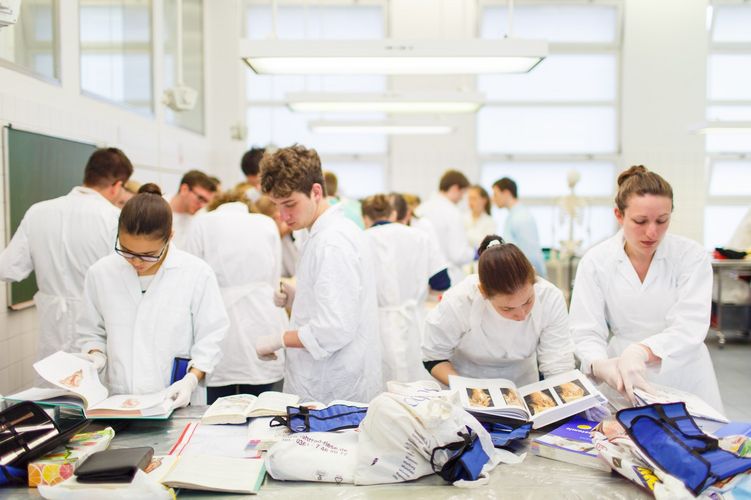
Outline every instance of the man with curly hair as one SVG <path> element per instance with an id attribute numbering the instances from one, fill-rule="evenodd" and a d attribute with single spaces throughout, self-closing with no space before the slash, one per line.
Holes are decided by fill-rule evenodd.
<path id="1" fill-rule="evenodd" d="M 316 151 L 295 145 L 265 156 L 261 163 L 261 189 L 279 209 L 281 219 L 293 230 L 308 229 L 307 238 L 303 246 L 297 271 L 296 289 L 284 283 L 274 299 L 277 306 L 291 308 L 291 330 L 259 338 L 255 347 L 259 358 L 274 359 L 276 350 L 286 348 L 284 392 L 296 394 L 303 400 L 315 400 L 326 404 L 335 399 L 367 402 L 381 390 L 381 360 L 378 336 L 378 319 L 375 278 L 370 249 L 361 230 L 342 213 L 341 206 L 330 206 L 327 201 L 320 160 Z"/>

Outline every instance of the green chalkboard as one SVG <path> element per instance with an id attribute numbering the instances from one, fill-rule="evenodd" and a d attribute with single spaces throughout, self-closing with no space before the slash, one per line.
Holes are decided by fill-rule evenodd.
<path id="1" fill-rule="evenodd" d="M 4 131 L 6 156 L 6 243 L 10 241 L 26 212 L 32 204 L 67 194 L 74 187 L 82 183 L 85 165 L 89 157 L 97 148 L 93 145 L 20 130 L 6 126 Z M 8 305 L 13 308 L 23 305 L 32 299 L 38 289 L 33 272 L 28 278 L 20 282 L 11 284 L 8 295 Z"/>

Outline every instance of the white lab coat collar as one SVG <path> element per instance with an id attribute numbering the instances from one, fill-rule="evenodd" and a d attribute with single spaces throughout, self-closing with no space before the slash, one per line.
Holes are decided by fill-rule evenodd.
<path id="1" fill-rule="evenodd" d="M 84 196 L 99 197 L 103 201 L 113 206 L 115 206 L 106 198 L 100 193 L 92 188 L 84 186 L 76 186 L 70 191 L 69 195 L 78 196 Z"/>
<path id="2" fill-rule="evenodd" d="M 335 204 L 337 205 L 330 206 L 318 217 L 309 230 L 308 240 L 312 239 L 317 234 L 318 234 L 334 223 L 339 217 L 343 217 L 342 204 Z"/>
<path id="3" fill-rule="evenodd" d="M 620 229 L 613 238 L 617 243 L 618 251 L 617 249 L 616 258 L 620 261 L 630 261 L 625 251 L 625 239 L 622 228 Z M 664 237 L 658 246 L 652 261 L 667 259 L 668 249 L 668 244 L 667 242 L 668 238 Z"/>
<path id="4" fill-rule="evenodd" d="M 225 203 L 217 207 L 214 211 L 229 212 L 242 212 L 249 213 L 248 207 L 249 206 L 242 202 L 228 202 L 230 203 Z"/>
<path id="5" fill-rule="evenodd" d="M 118 264 L 122 271 L 121 275 L 124 281 L 126 288 L 137 305 L 140 301 L 142 296 L 139 278 L 136 271 L 125 259 L 121 257 Z M 169 246 L 166 250 L 167 254 L 164 261 L 154 277 L 152 284 L 159 279 L 167 269 L 171 269 L 179 267 L 184 264 L 184 257 L 179 252 L 175 252 L 171 242 Z"/>

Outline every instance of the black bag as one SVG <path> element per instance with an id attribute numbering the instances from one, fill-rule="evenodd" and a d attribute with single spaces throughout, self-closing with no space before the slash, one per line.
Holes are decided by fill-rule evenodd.
<path id="1" fill-rule="evenodd" d="M 13 483 L 18 484 L 26 484 L 26 467 L 29 462 L 49 452 L 68 441 L 72 436 L 88 425 L 89 421 L 78 411 L 57 407 L 46 410 L 35 403 L 28 401 L 24 401 L 15 404 L 0 412 L 0 485 Z"/>

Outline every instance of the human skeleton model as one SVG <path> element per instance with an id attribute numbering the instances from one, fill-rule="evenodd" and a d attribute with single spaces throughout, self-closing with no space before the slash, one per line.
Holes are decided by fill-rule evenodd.
<path id="1" fill-rule="evenodd" d="M 576 225 L 584 226 L 585 231 L 589 231 L 588 221 L 586 218 L 588 205 L 584 199 L 575 194 L 575 186 L 580 181 L 580 176 L 579 172 L 575 170 L 568 171 L 567 179 L 570 193 L 558 200 L 559 218 L 559 224 L 563 224 L 568 218 L 568 230 L 567 239 L 560 240 L 561 248 L 561 257 L 566 258 L 574 256 L 582 243 L 581 239 L 578 240 L 574 239 L 575 229 Z"/>

